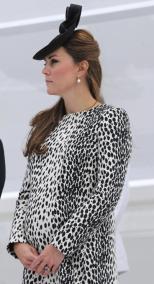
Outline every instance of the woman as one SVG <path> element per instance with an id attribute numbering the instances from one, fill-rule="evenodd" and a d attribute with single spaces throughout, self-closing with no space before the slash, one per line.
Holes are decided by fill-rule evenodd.
<path id="1" fill-rule="evenodd" d="M 60 26 L 60 34 L 45 47 L 34 55 L 34 59 L 45 61 L 43 71 L 49 95 L 57 95 L 61 97 L 57 104 L 53 107 L 36 115 L 32 121 L 32 129 L 28 138 L 25 153 L 28 158 L 27 170 L 17 202 L 8 248 L 9 252 L 20 260 L 24 266 L 23 283 L 54 283 L 58 284 L 99 283 L 117 283 L 117 278 L 114 245 L 114 209 L 119 199 L 124 180 L 131 151 L 131 139 L 128 115 L 125 110 L 104 104 L 100 96 L 101 77 L 102 75 L 99 60 L 99 46 L 91 34 L 84 30 L 75 30 L 80 18 L 81 6 L 72 4 L 66 11 L 66 19 Z"/>

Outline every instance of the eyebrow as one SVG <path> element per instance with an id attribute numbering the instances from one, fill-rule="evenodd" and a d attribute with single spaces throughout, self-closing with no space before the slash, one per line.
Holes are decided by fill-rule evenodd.
<path id="1" fill-rule="evenodd" d="M 59 55 L 55 54 L 52 54 L 47 56 L 44 58 L 45 63 L 48 59 L 52 59 L 51 58 Z"/>
<path id="2" fill-rule="evenodd" d="M 46 57 L 49 59 L 53 57 L 58 55 L 56 54 L 52 54 Z"/>

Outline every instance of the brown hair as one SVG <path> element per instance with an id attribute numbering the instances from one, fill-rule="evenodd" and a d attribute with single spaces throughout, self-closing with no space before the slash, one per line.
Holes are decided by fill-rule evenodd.
<path id="1" fill-rule="evenodd" d="M 99 60 L 100 50 L 98 44 L 95 40 L 93 36 L 87 31 L 82 29 L 79 29 L 74 31 L 73 35 L 69 41 L 63 46 L 68 54 L 73 58 L 75 63 L 79 63 L 83 60 L 87 60 L 89 64 L 89 68 L 88 69 L 86 78 L 88 86 L 92 96 L 99 102 L 103 103 L 103 100 L 100 95 L 100 90 L 102 78 L 102 72 Z M 51 108 L 40 112 L 31 120 L 30 125 L 32 127 L 28 137 L 24 153 L 24 157 L 30 155 L 34 152 L 38 154 L 44 154 L 47 150 L 46 146 L 42 147 L 41 146 L 49 134 L 58 124 L 59 120 L 61 120 L 63 116 L 66 112 L 65 106 L 63 98 L 60 98 L 58 102 Z"/>

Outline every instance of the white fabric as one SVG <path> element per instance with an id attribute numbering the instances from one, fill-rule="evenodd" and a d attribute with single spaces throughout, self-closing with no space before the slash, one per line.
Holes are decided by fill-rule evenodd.
<path id="1" fill-rule="evenodd" d="M 115 209 L 115 214 L 116 232 L 116 241 L 115 239 L 116 244 L 116 248 L 117 266 L 118 271 L 119 275 L 121 273 L 127 272 L 129 269 L 127 255 L 122 238 L 121 234 L 120 233 L 120 225 L 122 221 L 122 219 L 128 203 L 129 196 L 128 179 L 129 169 L 128 169 L 126 177 L 125 182 L 121 195 L 120 199 Z"/>

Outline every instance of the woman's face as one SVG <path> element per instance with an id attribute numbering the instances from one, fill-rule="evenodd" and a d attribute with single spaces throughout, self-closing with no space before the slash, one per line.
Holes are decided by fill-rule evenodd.
<path id="1" fill-rule="evenodd" d="M 48 94 L 53 94 L 62 95 L 70 91 L 76 84 L 77 75 L 78 69 L 78 65 L 74 63 L 73 58 L 67 53 L 63 47 L 61 47 L 51 54 L 45 58 L 45 63 L 42 72 L 45 76 L 46 86 L 47 84 L 47 90 Z"/>

